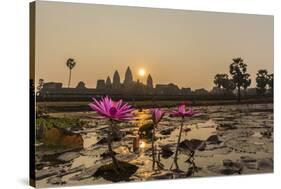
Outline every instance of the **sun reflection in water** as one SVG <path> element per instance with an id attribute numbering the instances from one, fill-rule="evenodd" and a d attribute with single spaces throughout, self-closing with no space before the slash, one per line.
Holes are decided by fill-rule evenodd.
<path id="1" fill-rule="evenodd" d="M 144 149 L 146 147 L 146 143 L 144 141 L 140 141 L 139 147 L 141 148 L 139 149 Z"/>
<path id="2" fill-rule="evenodd" d="M 140 157 L 144 157 L 145 156 L 144 151 L 145 153 L 145 147 L 146 149 L 147 143 L 145 141 L 141 140 L 139 142 L 139 153 Z"/>
<path id="3" fill-rule="evenodd" d="M 137 126 L 139 127 L 145 124 L 149 121 L 150 121 L 151 115 L 150 117 L 149 110 L 142 110 L 144 111 L 139 112 L 141 111 L 136 112 L 136 117 L 135 121 Z"/>

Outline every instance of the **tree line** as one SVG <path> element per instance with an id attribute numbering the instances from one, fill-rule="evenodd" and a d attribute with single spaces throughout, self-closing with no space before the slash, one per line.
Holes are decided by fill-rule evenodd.
<path id="1" fill-rule="evenodd" d="M 218 88 L 222 88 L 226 90 L 226 92 L 228 92 L 232 93 L 233 90 L 237 89 L 237 94 L 238 102 L 242 101 L 241 100 L 241 88 L 245 90 L 250 86 L 252 81 L 248 72 L 247 74 L 247 65 L 242 58 L 238 57 L 240 58 L 233 58 L 231 63 L 229 67 L 229 71 L 230 77 L 228 74 L 224 73 L 220 74 L 216 74 L 214 78 L 214 83 Z M 257 71 L 256 78 L 256 88 L 257 94 L 261 95 L 265 95 L 267 89 L 270 89 L 273 95 L 273 82 L 274 76 L 272 72 L 270 75 L 266 69 L 262 69 Z"/>

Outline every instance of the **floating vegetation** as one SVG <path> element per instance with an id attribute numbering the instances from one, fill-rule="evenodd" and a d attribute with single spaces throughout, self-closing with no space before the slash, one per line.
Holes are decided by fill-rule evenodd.
<path id="1" fill-rule="evenodd" d="M 73 185 L 91 183 L 104 183 L 130 181 L 139 181 L 163 179 L 183 178 L 203 176 L 247 174 L 252 173 L 273 172 L 273 117 L 271 111 L 262 112 L 262 108 L 268 109 L 272 108 L 272 104 L 264 105 L 239 105 L 223 106 L 197 107 L 196 111 L 200 111 L 209 116 L 195 116 L 184 121 L 177 158 L 178 170 L 171 168 L 174 161 L 178 138 L 180 132 L 181 118 L 171 117 L 167 113 L 155 129 L 154 152 L 152 147 L 153 123 L 150 109 L 145 109 L 133 111 L 137 118 L 126 122 L 117 123 L 116 128 L 112 133 L 112 152 L 118 163 L 120 169 L 116 173 L 112 160 L 112 155 L 108 150 L 108 129 L 111 121 L 106 121 L 94 112 L 56 113 L 39 118 L 38 123 L 46 125 L 44 132 L 48 129 L 56 134 L 59 129 L 64 135 L 53 135 L 52 142 L 63 144 L 55 140 L 67 141 L 64 136 L 75 136 L 84 140 L 79 149 L 64 148 L 60 149 L 51 145 L 46 146 L 47 142 L 42 138 L 38 141 L 43 144 L 36 147 L 37 151 L 36 160 L 36 176 L 40 182 L 40 186 Z M 79 123 L 80 121 L 72 116 L 83 117 L 83 121 L 90 123 L 84 126 Z M 266 123 L 263 115 L 267 114 Z M 172 111 L 164 107 L 164 111 Z M 51 129 L 57 129 L 56 133 Z M 80 144 L 77 140 L 74 144 Z"/>

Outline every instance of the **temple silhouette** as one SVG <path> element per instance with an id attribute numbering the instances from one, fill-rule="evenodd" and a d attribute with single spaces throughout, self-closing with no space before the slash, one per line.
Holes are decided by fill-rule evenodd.
<path id="1" fill-rule="evenodd" d="M 82 81 L 78 82 L 77 86 L 75 88 L 71 88 L 63 87 L 63 84 L 59 82 L 50 82 L 44 83 L 42 87 L 37 96 L 39 100 L 65 100 L 69 99 L 86 100 L 94 96 L 102 96 L 109 95 L 116 98 L 128 99 L 135 100 L 158 99 L 166 100 L 167 99 L 177 99 L 189 97 L 203 97 L 218 96 L 225 95 L 224 89 L 219 88 L 215 87 L 210 91 L 203 88 L 192 90 L 188 87 L 184 87 L 180 88 L 174 83 L 164 84 L 157 84 L 154 86 L 152 75 L 148 74 L 145 84 L 137 80 L 135 81 L 130 67 L 127 68 L 123 82 L 121 80 L 118 70 L 114 72 L 112 81 L 110 76 L 107 76 L 106 79 L 100 79 L 96 81 L 96 88 L 87 88 L 85 83 Z M 248 94 L 253 93 L 251 89 L 248 89 Z M 228 96 L 233 97 L 235 90 L 234 93 L 228 94 Z"/>
<path id="2" fill-rule="evenodd" d="M 152 94 L 153 92 L 153 82 L 152 78 L 150 74 L 148 75 L 146 85 L 140 82 L 139 80 L 135 81 L 133 79 L 133 75 L 131 71 L 130 67 L 128 67 L 125 73 L 125 78 L 122 84 L 119 73 L 117 70 L 114 73 L 112 83 L 109 75 L 106 79 L 106 80 L 101 79 L 97 80 L 96 89 L 97 92 L 103 92 L 107 94 L 115 93 L 128 94 L 140 94 L 138 95 Z"/>
<path id="3" fill-rule="evenodd" d="M 109 76 L 105 79 L 100 79 L 96 81 L 96 88 L 87 88 L 85 83 L 82 81 L 79 82 L 75 88 L 69 88 L 63 87 L 63 84 L 58 82 L 49 82 L 45 83 L 39 93 L 39 96 L 43 98 L 82 98 L 97 95 L 102 95 L 100 96 L 109 95 L 122 96 L 124 97 L 133 95 L 137 96 L 152 95 L 160 95 L 162 96 L 169 95 L 192 94 L 191 88 L 183 88 L 181 89 L 176 85 L 172 83 L 166 84 L 156 84 L 154 88 L 153 80 L 152 75 L 148 74 L 145 84 L 136 79 L 136 82 L 133 78 L 133 74 L 129 66 L 125 73 L 124 81 L 122 83 L 118 70 L 115 71 L 113 75 L 113 79 Z M 199 91 L 199 93 L 203 92 L 209 92 L 207 91 Z"/>

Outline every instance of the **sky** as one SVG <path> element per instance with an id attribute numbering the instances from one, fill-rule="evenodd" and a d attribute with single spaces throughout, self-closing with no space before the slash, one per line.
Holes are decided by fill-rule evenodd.
<path id="1" fill-rule="evenodd" d="M 192 89 L 205 88 L 209 90 L 213 87 L 214 76 L 218 73 L 229 73 L 229 65 L 234 57 L 242 57 L 248 66 L 248 71 L 251 75 L 252 81 L 251 87 L 255 87 L 255 80 L 256 72 L 260 69 L 267 69 L 270 73 L 273 72 L 274 54 L 273 16 L 241 14 L 222 13 L 167 9 L 145 8 L 88 4 L 52 2 L 37 1 L 36 10 L 36 43 L 35 47 L 36 81 L 42 78 L 47 82 L 62 82 L 64 86 L 67 86 L 69 71 L 66 65 L 67 58 L 74 58 L 77 64 L 72 71 L 71 87 L 75 87 L 79 81 L 84 81 L 87 88 L 95 88 L 97 79 L 105 79 L 108 75 L 112 79 L 114 71 L 118 69 L 122 82 L 127 67 L 130 66 L 133 73 L 133 79 L 145 82 L 149 72 L 152 76 L 154 84 L 164 84 L 173 83 L 181 87 L 191 87 Z M 138 75 L 139 69 L 145 69 L 146 76 Z"/>

